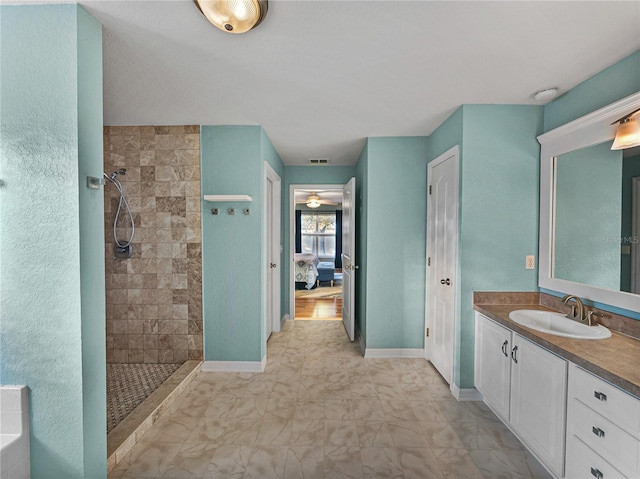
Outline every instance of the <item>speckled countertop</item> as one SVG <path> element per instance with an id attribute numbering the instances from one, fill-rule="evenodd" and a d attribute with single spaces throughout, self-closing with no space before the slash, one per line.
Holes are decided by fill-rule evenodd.
<path id="1" fill-rule="evenodd" d="M 534 293 L 517 294 L 510 298 L 518 302 L 509 302 L 503 293 L 498 301 L 493 301 L 488 292 L 475 295 L 473 309 L 543 347 L 591 372 L 631 394 L 640 398 L 640 340 L 617 332 L 613 330 L 611 338 L 599 340 L 582 340 L 566 338 L 542 333 L 520 325 L 509 319 L 509 312 L 519 309 L 553 310 L 540 304 L 534 300 Z"/>

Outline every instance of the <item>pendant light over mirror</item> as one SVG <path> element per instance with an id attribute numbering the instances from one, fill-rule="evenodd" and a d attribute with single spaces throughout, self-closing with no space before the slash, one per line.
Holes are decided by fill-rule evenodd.
<path id="1" fill-rule="evenodd" d="M 611 148 L 613 150 L 620 150 L 640 146 L 640 125 L 637 114 L 640 113 L 640 109 L 638 109 L 613 123 L 613 124 L 618 123 L 615 139 Z"/>
<path id="2" fill-rule="evenodd" d="M 268 0 L 193 0 L 198 8 L 211 23 L 222 31 L 235 34 L 244 33 L 254 28 L 262 22 L 266 15 L 268 8 Z"/>

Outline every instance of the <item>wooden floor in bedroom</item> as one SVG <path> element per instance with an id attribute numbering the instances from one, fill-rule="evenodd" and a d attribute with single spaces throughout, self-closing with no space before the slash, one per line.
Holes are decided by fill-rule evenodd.
<path id="1" fill-rule="evenodd" d="M 335 297 L 333 298 L 295 298 L 295 320 L 342 320 L 342 297 Z"/>

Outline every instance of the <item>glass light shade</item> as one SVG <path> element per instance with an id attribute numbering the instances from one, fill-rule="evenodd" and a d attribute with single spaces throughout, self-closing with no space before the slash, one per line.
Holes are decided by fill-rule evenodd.
<path id="1" fill-rule="evenodd" d="M 321 205 L 317 200 L 313 199 L 307 203 L 306 204 L 307 207 L 312 208 L 317 208 L 321 206 Z"/>
<path id="2" fill-rule="evenodd" d="M 620 150 L 640 146 L 640 125 L 636 116 L 621 121 L 617 128 L 616 136 L 611 149 L 614 150 Z"/>
<path id="3" fill-rule="evenodd" d="M 221 30 L 230 33 L 245 33 L 260 24 L 266 15 L 268 4 L 266 0 L 194 0 L 196 4 L 205 17 L 215 26 Z"/>

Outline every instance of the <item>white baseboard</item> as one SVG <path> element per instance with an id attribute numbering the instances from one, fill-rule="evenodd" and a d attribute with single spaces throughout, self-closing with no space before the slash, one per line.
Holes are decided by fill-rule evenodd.
<path id="1" fill-rule="evenodd" d="M 263 372 L 266 366 L 266 354 L 261 361 L 204 361 L 202 365 L 202 372 Z"/>
<path id="2" fill-rule="evenodd" d="M 280 331 L 282 331 L 284 327 L 286 321 L 290 319 L 290 316 L 287 312 L 282 318 L 280 322 Z"/>
<path id="3" fill-rule="evenodd" d="M 419 358 L 424 359 L 425 355 L 424 349 L 398 348 L 375 349 L 367 348 L 364 353 L 364 358 Z"/>
<path id="4" fill-rule="evenodd" d="M 469 388 L 461 389 L 454 383 L 450 385 L 450 389 L 454 397 L 459 401 L 483 401 L 483 396 L 477 389 L 473 388 Z"/>

